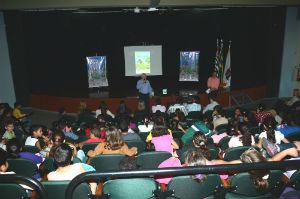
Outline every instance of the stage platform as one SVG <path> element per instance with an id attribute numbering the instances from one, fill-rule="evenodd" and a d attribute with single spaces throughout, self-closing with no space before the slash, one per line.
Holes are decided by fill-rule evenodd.
<path id="1" fill-rule="evenodd" d="M 114 113 L 117 111 L 119 102 L 123 99 L 126 103 L 128 108 L 134 112 L 136 109 L 138 101 L 138 97 L 132 98 L 134 97 L 128 98 L 80 98 L 62 97 L 42 95 L 32 94 L 30 96 L 30 107 L 37 108 L 42 110 L 57 111 L 60 107 L 65 107 L 69 113 L 76 113 L 78 105 L 80 101 L 85 101 L 89 109 L 93 111 L 97 109 L 98 106 L 101 101 L 105 101 L 108 107 L 108 109 Z M 221 106 L 225 107 L 229 106 L 229 96 L 233 94 L 237 94 L 241 93 L 248 94 L 254 101 L 257 100 L 262 99 L 266 97 L 266 86 L 259 86 L 261 87 L 250 88 L 238 90 L 220 92 L 218 95 L 217 100 Z M 178 96 L 160 96 L 162 104 L 166 106 L 170 103 L 175 101 Z M 206 106 L 208 103 L 208 99 L 207 94 L 199 94 L 201 106 Z M 150 106 L 155 105 L 155 96 L 150 99 Z"/>

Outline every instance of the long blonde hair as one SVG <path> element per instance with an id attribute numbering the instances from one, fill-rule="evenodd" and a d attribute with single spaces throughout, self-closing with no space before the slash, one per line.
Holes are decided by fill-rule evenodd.
<path id="1" fill-rule="evenodd" d="M 85 101 L 80 101 L 78 108 L 78 114 L 84 113 L 83 112 L 86 110 L 87 106 L 87 105 Z"/>

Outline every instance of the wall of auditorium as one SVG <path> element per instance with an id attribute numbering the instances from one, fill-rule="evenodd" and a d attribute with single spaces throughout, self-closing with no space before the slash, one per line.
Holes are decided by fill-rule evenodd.
<path id="1" fill-rule="evenodd" d="M 272 8 L 234 8 L 206 12 L 194 10 L 185 12 L 145 13 L 136 14 L 131 12 L 124 13 L 88 14 L 77 14 L 70 11 L 29 12 L 10 11 L 5 13 L 7 27 L 9 48 L 11 56 L 12 68 L 14 76 L 17 96 L 29 96 L 29 93 L 68 97 L 88 97 L 93 90 L 88 89 L 88 85 L 85 56 L 103 55 L 107 56 L 107 61 L 109 88 L 105 89 L 111 97 L 120 97 L 137 96 L 136 85 L 137 77 L 125 77 L 124 54 L 124 46 L 133 45 L 138 45 L 145 41 L 147 44 L 163 46 L 162 54 L 163 76 L 153 76 L 149 78 L 156 94 L 164 88 L 168 88 L 169 93 L 176 95 L 179 90 L 198 90 L 203 94 L 206 88 L 206 82 L 213 69 L 216 46 L 216 39 L 222 37 L 225 41 L 224 58 L 227 51 L 228 41 L 232 40 L 231 56 L 232 76 L 232 90 L 251 88 L 267 85 L 267 96 L 278 96 L 283 39 L 285 12 L 285 8 L 280 7 Z M 179 51 L 200 50 L 200 82 L 179 82 Z M 22 77 L 18 71 L 22 71 Z"/>
<path id="2" fill-rule="evenodd" d="M 6 33 L 6 28 L 4 19 L 3 14 L 4 13 L 0 12 L 0 86 L 0 102 L 4 103 L 2 102 L 9 103 L 12 107 L 16 99 L 15 94 L 13 81 L 12 77 L 11 66 L 9 56 L 8 46 L 7 42 Z"/>
<path id="3" fill-rule="evenodd" d="M 294 70 L 300 65 L 297 66 L 297 54 L 297 50 L 299 43 L 299 19 L 297 19 L 297 15 L 298 9 L 295 7 L 289 7 L 291 8 L 287 8 L 286 17 L 285 29 L 284 38 L 283 50 L 282 61 L 280 81 L 279 96 L 280 97 L 291 97 L 293 92 L 295 79 L 295 74 L 298 70 Z"/>

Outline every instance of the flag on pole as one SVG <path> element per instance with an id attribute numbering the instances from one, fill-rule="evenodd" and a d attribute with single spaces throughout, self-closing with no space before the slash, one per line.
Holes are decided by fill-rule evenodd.
<path id="1" fill-rule="evenodd" d="M 217 38 L 216 56 L 215 59 L 215 70 L 217 73 L 219 77 L 219 54 L 220 52 L 219 41 Z"/>
<path id="2" fill-rule="evenodd" d="M 225 69 L 224 67 L 223 81 L 224 87 L 230 87 L 231 83 L 231 58 L 230 54 L 232 53 L 230 53 L 231 49 L 230 51 L 231 46 L 231 42 L 230 40 L 228 50 L 226 58 Z"/>
<path id="3" fill-rule="evenodd" d="M 219 62 L 219 78 L 221 83 L 222 81 L 224 69 L 224 65 L 223 61 L 224 63 L 223 56 L 223 40 L 221 39 L 220 49 Z"/>

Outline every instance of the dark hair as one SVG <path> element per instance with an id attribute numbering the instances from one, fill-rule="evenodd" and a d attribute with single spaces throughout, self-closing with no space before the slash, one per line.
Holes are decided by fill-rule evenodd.
<path id="1" fill-rule="evenodd" d="M 177 98 L 176 101 L 177 104 L 182 104 L 183 102 L 183 100 L 181 96 Z"/>
<path id="2" fill-rule="evenodd" d="M 160 98 L 156 98 L 156 105 L 161 105 L 161 99 Z"/>
<path id="3" fill-rule="evenodd" d="M 217 113 L 222 109 L 221 105 L 216 105 L 215 107 L 214 105 L 213 111 L 216 111 Z"/>
<path id="4" fill-rule="evenodd" d="M 33 132 L 39 131 L 37 130 L 43 127 L 41 125 L 37 125 L 33 124 L 35 125 L 31 125 L 29 131 L 30 135 L 33 135 Z"/>
<path id="5" fill-rule="evenodd" d="M 125 142 L 118 130 L 115 127 L 111 126 L 112 127 L 108 127 L 105 131 L 106 139 L 106 145 L 103 147 L 110 150 L 117 150 L 124 146 Z"/>
<path id="6" fill-rule="evenodd" d="M 121 131 L 122 132 L 128 132 L 128 129 L 129 123 L 128 119 L 122 118 L 120 118 L 119 124 L 119 128 Z"/>
<path id="7" fill-rule="evenodd" d="M 59 167 L 64 167 L 70 165 L 70 164 L 72 160 L 73 152 L 70 146 L 64 143 L 61 144 L 61 145 L 57 147 L 54 153 L 53 159 L 54 157 L 54 163 Z"/>
<path id="8" fill-rule="evenodd" d="M 227 130 L 226 133 L 230 136 L 235 136 L 239 135 L 237 131 L 237 130 L 239 127 L 239 120 L 237 119 L 232 119 L 230 120 L 229 121 L 227 126 Z"/>
<path id="9" fill-rule="evenodd" d="M 153 127 L 152 131 L 152 135 L 153 137 L 157 137 L 165 135 L 168 135 L 169 133 L 167 127 L 166 127 L 163 125 L 157 125 Z"/>
<path id="10" fill-rule="evenodd" d="M 162 117 L 155 117 L 153 118 L 154 126 L 160 126 L 164 125 L 164 121 Z"/>
<path id="11" fill-rule="evenodd" d="M 54 153 L 57 147 L 61 145 L 65 140 L 65 134 L 61 131 L 57 130 L 53 132 L 51 136 L 51 138 L 53 145 L 50 150 L 49 155 L 49 156 L 53 156 Z"/>
<path id="12" fill-rule="evenodd" d="M 99 120 L 100 119 L 106 121 L 106 118 L 104 113 L 103 115 L 101 110 L 101 115 L 100 113 L 97 117 L 98 122 Z"/>
<path id="13" fill-rule="evenodd" d="M 180 111 L 178 114 L 178 118 L 180 122 L 185 122 L 186 118 L 183 112 Z"/>
<path id="14" fill-rule="evenodd" d="M 99 109 L 101 110 L 101 114 L 104 114 L 104 116 L 107 112 L 107 106 L 105 102 L 103 101 L 101 101 L 98 108 Z"/>
<path id="15" fill-rule="evenodd" d="M 7 153 L 3 150 L 0 149 L 0 168 L 2 165 L 6 165 L 8 156 L 7 157 Z"/>
<path id="16" fill-rule="evenodd" d="M 119 165 L 119 169 L 122 170 L 134 170 L 138 168 L 135 160 L 134 160 L 130 157 L 128 156 L 126 156 L 120 160 Z"/>
<path id="17" fill-rule="evenodd" d="M 148 128 L 148 126 L 151 121 L 151 117 L 147 114 L 148 115 L 145 115 L 142 121 L 143 121 L 144 125 Z"/>
<path id="18" fill-rule="evenodd" d="M 206 123 L 206 127 L 211 130 L 215 129 L 214 128 L 213 122 L 213 118 L 211 114 L 210 115 L 204 114 L 203 118 Z"/>
<path id="19" fill-rule="evenodd" d="M 170 124 L 169 123 L 170 128 L 172 131 L 176 131 L 177 130 L 179 121 L 175 120 L 172 120 Z"/>
<path id="20" fill-rule="evenodd" d="M 65 129 L 67 125 L 67 121 L 63 119 L 61 120 L 59 120 L 56 127 L 56 130 L 64 131 L 64 129 Z"/>
<path id="21" fill-rule="evenodd" d="M 216 96 L 211 94 L 211 92 L 208 96 L 208 100 L 210 100 L 210 99 L 214 101 L 216 101 Z"/>
<path id="22" fill-rule="evenodd" d="M 196 103 L 200 104 L 200 100 L 199 96 L 194 96 L 192 101 Z"/>
<path id="23" fill-rule="evenodd" d="M 222 109 L 218 110 L 218 113 L 217 114 L 222 116 L 223 118 L 225 115 L 225 111 Z"/>
<path id="24" fill-rule="evenodd" d="M 18 102 L 15 102 L 14 104 L 14 108 L 15 108 L 20 105 L 22 104 Z"/>
<path id="25" fill-rule="evenodd" d="M 58 114 L 61 114 L 67 110 L 63 107 L 61 107 L 58 112 L 60 113 Z"/>
<path id="26" fill-rule="evenodd" d="M 272 116 L 265 118 L 262 124 L 266 132 L 267 137 L 267 141 L 268 140 L 273 143 L 276 143 L 275 134 L 275 129 L 277 125 L 277 123 L 274 117 Z"/>
<path id="27" fill-rule="evenodd" d="M 257 108 L 260 112 L 264 111 L 266 109 L 266 105 L 264 103 L 260 103 Z"/>
<path id="28" fill-rule="evenodd" d="M 262 194 L 265 194 L 268 190 L 269 185 L 268 178 L 270 177 L 270 171 L 268 170 L 251 170 L 247 173 L 249 173 L 253 181 L 257 191 Z M 263 157 L 261 153 L 256 150 L 248 150 L 241 155 L 241 161 L 244 163 L 252 163 L 263 162 L 267 162 L 267 158 Z M 267 179 L 264 179 L 265 176 Z"/>
<path id="29" fill-rule="evenodd" d="M 4 126 L 7 127 L 7 126 L 12 124 L 13 125 L 14 125 L 14 121 L 12 119 L 8 119 L 10 120 L 5 121 Z"/>
<path id="30" fill-rule="evenodd" d="M 126 104 L 124 100 L 121 100 L 119 104 L 118 113 L 123 114 L 125 114 L 127 109 Z"/>
<path id="31" fill-rule="evenodd" d="M 243 144 L 243 146 L 251 146 L 252 144 L 252 138 L 251 133 L 247 124 L 243 122 L 244 123 L 240 123 L 238 128 L 242 135 L 241 140 Z"/>
<path id="32" fill-rule="evenodd" d="M 200 150 L 203 155 L 206 159 L 210 159 L 210 150 L 207 146 L 207 139 L 204 133 L 200 132 L 201 131 L 196 131 L 193 135 L 192 140 L 193 138 L 193 144 L 197 146 L 194 146 L 199 150 Z"/>
<path id="33" fill-rule="evenodd" d="M 201 166 L 206 165 L 206 160 L 201 151 L 196 150 L 196 151 L 189 150 L 186 154 L 185 157 L 185 162 L 187 166 Z M 201 174 L 201 178 L 199 179 L 196 174 L 192 176 L 192 179 L 196 180 L 198 182 L 202 182 L 206 180 L 207 176 L 206 174 Z"/>
<path id="34" fill-rule="evenodd" d="M 241 107 L 236 107 L 234 110 L 234 115 L 237 109 L 238 110 L 239 110 L 241 114 L 241 116 L 243 111 Z"/>
<path id="35" fill-rule="evenodd" d="M 243 117 L 246 117 L 248 119 L 248 123 L 252 126 L 254 127 L 255 126 L 257 127 L 258 126 L 258 122 L 257 121 L 254 113 L 250 111 L 244 110 L 242 113 Z"/>
<path id="36" fill-rule="evenodd" d="M 6 147 L 9 159 L 10 158 L 18 158 L 21 157 L 17 154 L 21 152 L 22 145 L 20 141 L 16 138 L 14 138 L 9 140 L 8 141 Z"/>

